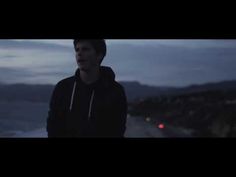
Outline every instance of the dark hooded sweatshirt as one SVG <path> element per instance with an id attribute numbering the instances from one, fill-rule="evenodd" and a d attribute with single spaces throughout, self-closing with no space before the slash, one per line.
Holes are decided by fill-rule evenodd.
<path id="1" fill-rule="evenodd" d="M 126 127 L 127 107 L 127 102 L 125 93 L 123 87 L 115 81 L 115 75 L 111 68 L 107 67 L 101 67 L 100 69 L 101 73 L 100 78 L 96 83 L 90 84 L 85 84 L 80 78 L 80 73 L 79 68 L 76 72 L 75 76 L 63 80 L 58 83 L 55 88 L 51 98 L 50 107 L 47 120 L 47 125 L 48 137 L 124 137 Z"/>

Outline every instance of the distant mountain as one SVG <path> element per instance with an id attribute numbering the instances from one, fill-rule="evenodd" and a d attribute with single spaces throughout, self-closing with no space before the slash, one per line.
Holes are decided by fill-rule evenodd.
<path id="1" fill-rule="evenodd" d="M 22 101 L 43 102 L 48 102 L 50 99 L 53 89 L 54 89 L 54 85 L 36 85 L 18 84 L 8 85 L 0 84 L 0 100 L 13 101 L 18 101 L 22 100 Z M 164 93 L 169 90 L 167 88 L 165 89 L 161 87 L 158 87 L 143 85 L 138 82 L 119 82 L 124 86 L 128 100 L 128 101 L 132 101 L 137 98 L 144 98 L 146 97 L 159 95 Z"/>
<path id="2" fill-rule="evenodd" d="M 42 102 L 48 102 L 51 96 L 54 86 L 52 85 L 34 85 L 20 84 L 6 85 L 0 84 L 0 102 L 1 100 L 8 101 L 23 101 Z"/>
<path id="3" fill-rule="evenodd" d="M 140 99 L 154 96 L 167 95 L 171 95 L 186 94 L 190 93 L 206 91 L 211 90 L 225 90 L 236 89 L 236 81 L 227 81 L 216 83 L 209 83 L 201 85 L 194 85 L 187 87 L 182 88 L 168 87 L 159 87 L 140 84 L 139 82 L 125 82 L 121 81 L 120 84 L 124 87 L 129 102 L 133 101 L 136 99 L 140 98 Z M 0 83 L 0 100 L 9 101 L 21 101 L 44 102 L 49 102 L 52 92 L 54 88 L 54 85 L 33 85 L 21 84 L 5 85 Z"/>
<path id="4" fill-rule="evenodd" d="M 137 98 L 143 98 L 155 96 L 166 95 L 175 95 L 193 93 L 198 92 L 202 92 L 210 90 L 232 90 L 232 89 L 236 90 L 236 81 L 222 81 L 224 82 L 210 83 L 199 85 L 193 85 L 186 87 L 181 88 L 173 87 L 159 87 L 153 86 L 143 85 L 138 82 L 122 82 L 120 83 L 124 86 L 129 101 L 132 101 Z"/>
<path id="5" fill-rule="evenodd" d="M 157 87 L 155 86 L 143 85 L 138 82 L 120 82 L 120 83 L 124 88 L 125 89 L 128 100 L 128 101 L 132 101 L 138 98 L 144 98 L 148 97 L 161 95 L 166 94 L 175 90 L 177 89 L 173 87 Z"/>
<path id="6" fill-rule="evenodd" d="M 200 85 L 192 85 L 188 87 L 176 89 L 174 92 L 174 94 L 182 94 L 187 93 L 202 92 L 210 90 L 232 90 L 236 89 L 236 81 L 234 80 L 230 81 L 225 81 L 212 83 L 208 83 Z"/>

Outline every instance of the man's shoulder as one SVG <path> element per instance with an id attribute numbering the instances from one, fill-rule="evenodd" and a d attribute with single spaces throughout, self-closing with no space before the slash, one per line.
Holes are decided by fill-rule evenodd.
<path id="1" fill-rule="evenodd" d="M 118 81 L 114 81 L 113 83 L 113 87 L 114 87 L 116 91 L 121 92 L 125 92 L 125 90 L 122 84 L 121 85 Z"/>
<path id="2" fill-rule="evenodd" d="M 68 77 L 63 79 L 59 81 L 56 85 L 57 88 L 67 87 L 73 84 L 74 82 L 74 76 L 70 76 L 72 77 Z"/>
<path id="3" fill-rule="evenodd" d="M 125 105 L 127 98 L 126 92 L 125 89 L 122 84 L 116 81 L 113 83 L 112 95 L 114 96 L 111 97 L 115 103 L 121 103 Z"/>

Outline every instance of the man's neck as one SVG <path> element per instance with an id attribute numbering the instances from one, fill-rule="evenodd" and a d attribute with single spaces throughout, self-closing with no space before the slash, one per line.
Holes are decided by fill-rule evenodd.
<path id="1" fill-rule="evenodd" d="M 81 70 L 80 71 L 80 77 L 83 82 L 87 84 L 91 84 L 97 82 L 95 81 L 99 80 L 100 76 L 100 68 L 95 68 L 97 69 L 89 70 L 85 70 L 87 71 Z"/>

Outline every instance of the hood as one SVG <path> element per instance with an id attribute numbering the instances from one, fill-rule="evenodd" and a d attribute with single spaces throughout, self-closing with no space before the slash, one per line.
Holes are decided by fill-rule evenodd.
<path id="1" fill-rule="evenodd" d="M 102 88 L 104 92 L 104 89 L 109 88 L 109 85 L 115 81 L 115 74 L 113 70 L 109 67 L 103 66 L 100 67 L 101 76 L 99 82 L 99 84 L 95 83 L 94 88 L 94 89 L 101 88 Z M 75 91 L 77 86 L 77 82 L 79 82 L 81 81 L 80 76 L 80 71 L 78 68 L 75 74 L 75 80 L 72 93 L 70 105 L 70 111 L 71 111 L 73 106 L 74 100 Z M 92 106 L 93 101 L 95 92 L 93 90 L 92 96 L 90 102 L 89 113 L 88 117 L 90 118 Z"/>
<path id="2" fill-rule="evenodd" d="M 115 74 L 113 70 L 112 69 L 112 68 L 105 66 L 101 66 L 100 68 L 101 76 L 101 80 L 104 81 L 108 81 L 112 82 L 110 81 L 115 81 Z M 76 79 L 77 81 L 80 80 L 80 69 L 77 69 L 76 73 L 75 74 Z"/>
<path id="3" fill-rule="evenodd" d="M 115 74 L 113 70 L 112 69 L 112 68 L 104 66 L 103 65 L 100 69 L 102 78 L 106 80 L 113 81 L 115 81 Z"/>

